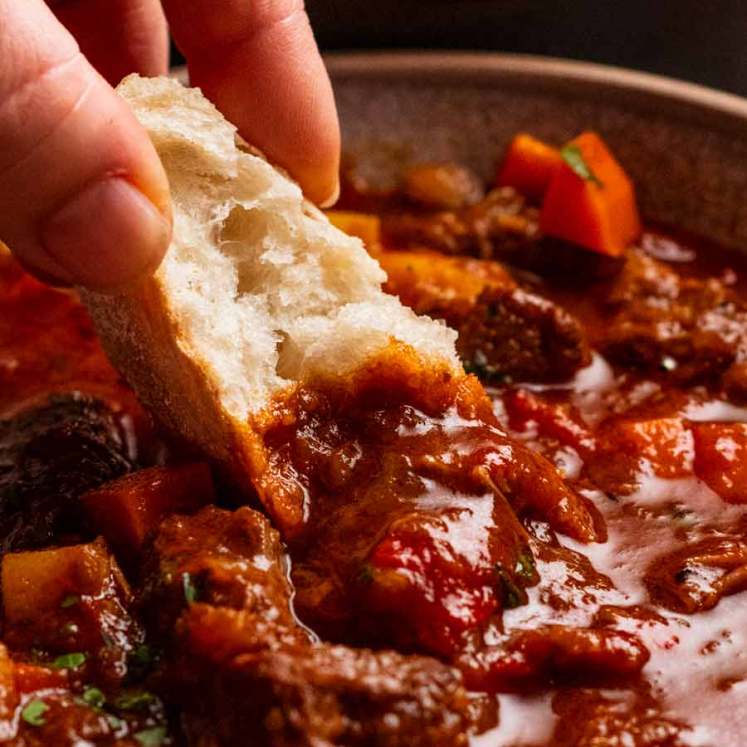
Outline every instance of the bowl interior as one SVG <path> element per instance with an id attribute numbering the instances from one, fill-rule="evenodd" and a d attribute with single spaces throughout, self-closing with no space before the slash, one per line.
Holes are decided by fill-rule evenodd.
<path id="1" fill-rule="evenodd" d="M 459 160 L 489 179 L 507 142 L 518 131 L 525 131 L 559 144 L 585 129 L 598 130 L 636 181 L 640 203 L 645 216 L 706 236 L 732 247 L 747 248 L 747 101 L 698 86 L 639 73 L 581 63 L 509 55 L 449 54 L 381 54 L 329 55 L 328 60 L 342 122 L 345 153 L 352 158 L 356 169 L 380 185 L 391 181 L 407 162 L 430 160 Z"/>

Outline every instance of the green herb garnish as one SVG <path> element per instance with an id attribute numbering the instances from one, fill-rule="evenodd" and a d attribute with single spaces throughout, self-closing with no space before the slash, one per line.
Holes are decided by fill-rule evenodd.
<path id="1" fill-rule="evenodd" d="M 580 149 L 574 144 L 568 144 L 561 149 L 560 154 L 564 161 L 573 171 L 577 175 L 585 181 L 590 181 L 600 188 L 604 185 L 598 178 L 586 161 Z"/>
<path id="2" fill-rule="evenodd" d="M 62 600 L 60 604 L 60 608 L 66 609 L 72 607 L 76 605 L 80 602 L 80 596 L 71 594 L 65 596 Z"/>
<path id="3" fill-rule="evenodd" d="M 40 700 L 32 700 L 21 710 L 21 717 L 29 724 L 33 726 L 42 726 L 45 724 L 44 713 L 49 710 L 49 706 Z"/>
<path id="4" fill-rule="evenodd" d="M 535 578 L 536 568 L 534 558 L 530 550 L 525 550 L 518 555 L 515 571 L 516 575 L 527 581 L 531 581 Z"/>
<path id="5" fill-rule="evenodd" d="M 86 704 L 94 708 L 98 709 L 102 708 L 106 701 L 106 698 L 103 692 L 99 689 L 95 687 L 90 687 L 85 689 L 80 699 Z"/>
<path id="6" fill-rule="evenodd" d="M 197 589 L 190 574 L 186 572 L 182 574 L 182 582 L 184 597 L 188 604 L 191 604 L 197 601 L 198 594 Z"/>
<path id="7" fill-rule="evenodd" d="M 52 667 L 58 669 L 76 669 L 85 663 L 87 657 L 85 653 L 77 652 L 62 655 L 57 657 L 52 663 Z"/>
<path id="8" fill-rule="evenodd" d="M 471 359 L 462 361 L 465 372 L 469 374 L 475 374 L 482 381 L 489 384 L 500 385 L 511 383 L 511 377 L 507 374 L 488 362 L 487 358 L 481 350 L 477 350 Z"/>
<path id="9" fill-rule="evenodd" d="M 501 587 L 501 594 L 504 609 L 514 609 L 527 601 L 526 593 L 516 584 L 508 572 L 503 568 L 501 564 L 495 564 L 495 571 L 498 576 Z"/>
<path id="10" fill-rule="evenodd" d="M 121 710 L 143 710 L 157 699 L 152 693 L 145 691 L 136 691 L 138 692 L 123 693 L 115 700 L 114 705 Z"/>
<path id="11" fill-rule="evenodd" d="M 166 727 L 160 726 L 143 730 L 134 734 L 134 737 L 142 747 L 158 747 L 163 743 L 166 738 Z"/>
<path id="12" fill-rule="evenodd" d="M 105 716 L 106 720 L 110 727 L 116 731 L 120 729 L 125 725 L 125 721 L 111 714 L 106 714 Z"/>
<path id="13" fill-rule="evenodd" d="M 360 568 L 357 577 L 357 582 L 364 584 L 371 584 L 374 580 L 374 572 L 372 566 L 368 563 L 364 563 Z"/>

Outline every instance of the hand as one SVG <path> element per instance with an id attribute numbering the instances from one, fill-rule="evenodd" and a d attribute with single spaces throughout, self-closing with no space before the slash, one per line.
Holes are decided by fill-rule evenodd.
<path id="1" fill-rule="evenodd" d="M 168 245 L 171 229 L 168 182 L 148 137 L 111 87 L 130 71 L 152 76 L 167 72 L 168 39 L 164 14 L 159 0 L 0 0 L 0 237 L 28 269 L 48 281 L 110 290 L 136 281 L 157 267 Z M 319 203 L 333 202 L 338 191 L 339 131 L 331 88 L 300 0 L 163 0 L 174 37 L 187 58 L 192 83 L 201 87 L 247 139 L 266 153 L 272 161 L 286 168 L 300 183 L 309 198 Z"/>

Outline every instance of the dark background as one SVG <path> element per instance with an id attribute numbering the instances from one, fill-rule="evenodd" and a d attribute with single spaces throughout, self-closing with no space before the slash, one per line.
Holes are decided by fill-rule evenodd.
<path id="1" fill-rule="evenodd" d="M 630 0 L 626 2 L 606 2 L 602 0 L 432 0 L 307 0 L 306 6 L 322 50 L 342 50 L 376 48 L 446 48 L 531 53 L 595 61 L 660 73 L 747 95 L 747 0 Z"/>

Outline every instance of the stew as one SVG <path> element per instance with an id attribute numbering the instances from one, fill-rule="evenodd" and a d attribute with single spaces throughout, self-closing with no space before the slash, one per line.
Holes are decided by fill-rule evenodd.
<path id="1" fill-rule="evenodd" d="M 268 457 L 252 503 L 194 448 L 162 432 L 106 360 L 75 294 L 44 287 L 0 253 L 0 548 L 1 556 L 0 741 L 18 745 L 457 745 L 522 747 L 737 747 L 747 740 L 747 313 L 747 264 L 741 255 L 662 226 L 640 225 L 633 186 L 600 137 L 588 132 L 561 148 L 518 135 L 489 188 L 458 164 L 421 164 L 404 170 L 401 188 L 377 192 L 350 173 L 332 222 L 361 237 L 388 272 L 388 290 L 417 311 L 443 319 L 456 329 L 467 378 L 427 369 L 397 343 L 347 382 L 300 386 L 279 399 L 257 424 Z"/>

